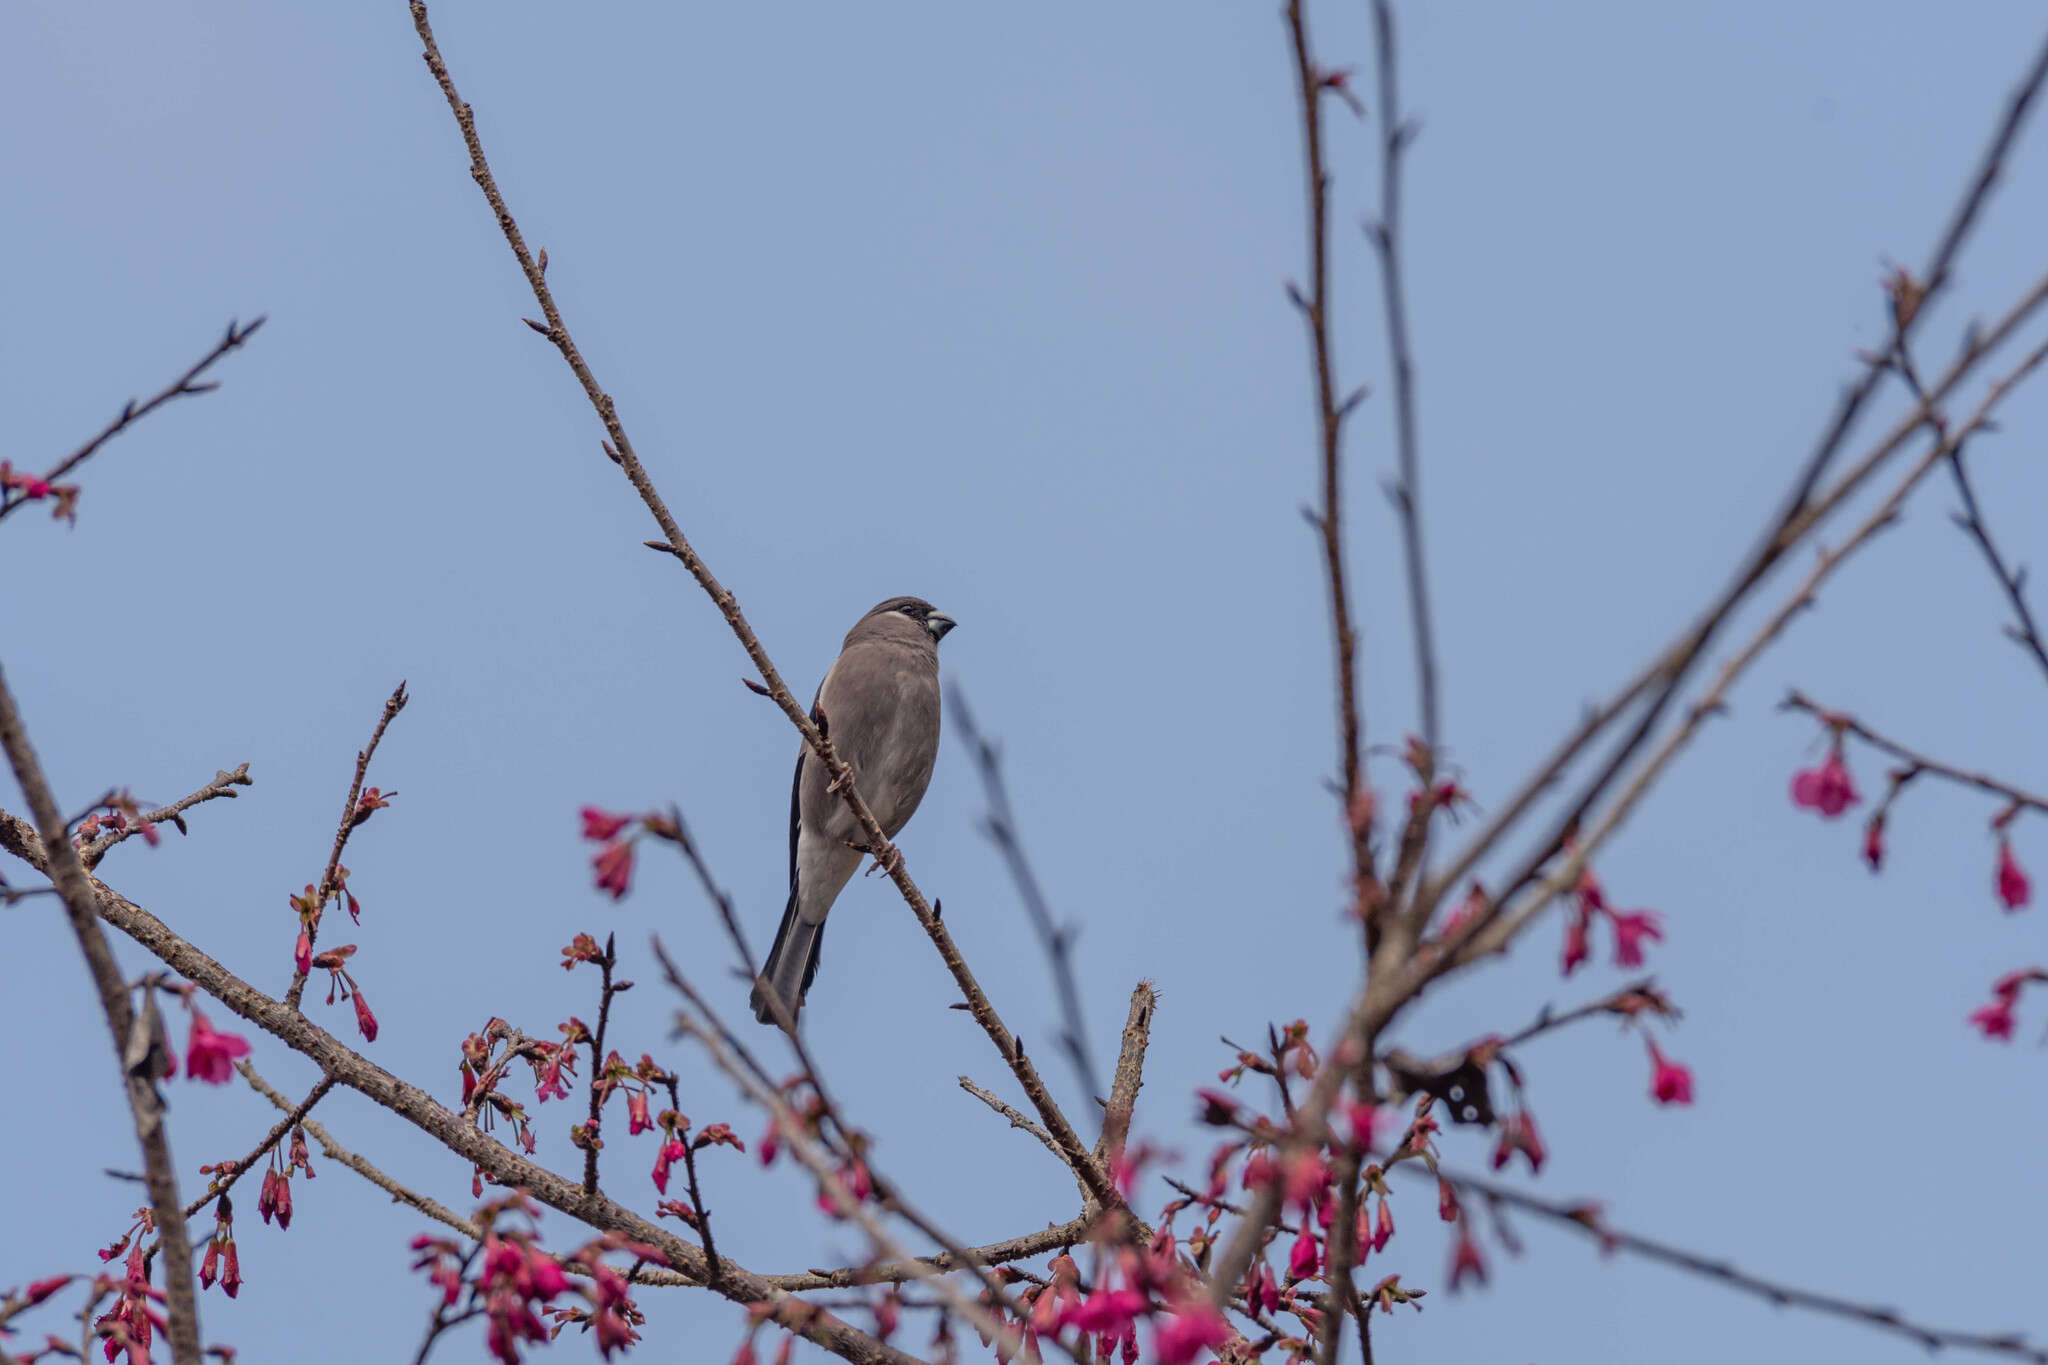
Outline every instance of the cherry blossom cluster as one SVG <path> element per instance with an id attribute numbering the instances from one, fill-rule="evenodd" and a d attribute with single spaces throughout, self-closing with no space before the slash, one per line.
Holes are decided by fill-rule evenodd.
<path id="1" fill-rule="evenodd" d="M 572 1323 L 591 1335 L 605 1359 L 635 1343 L 644 1318 L 631 1296 L 629 1277 L 603 1258 L 620 1253 L 639 1263 L 667 1266 L 667 1259 L 658 1248 L 628 1240 L 616 1232 L 595 1239 L 560 1258 L 542 1249 L 536 1227 L 541 1211 L 522 1194 L 513 1194 L 479 1207 L 472 1220 L 484 1232 L 481 1241 L 467 1246 L 445 1237 L 425 1234 L 413 1238 L 414 1264 L 440 1292 L 444 1311 L 467 1299 L 465 1307 L 486 1318 L 486 1348 L 501 1365 L 519 1365 L 522 1347 L 550 1342 Z M 581 1303 L 557 1303 L 563 1299 L 580 1299 Z"/>
<path id="2" fill-rule="evenodd" d="M 1561 963 L 1562 974 L 1568 977 L 1590 958 L 1592 924 L 1603 916 L 1612 928 L 1615 966 L 1629 969 L 1644 965 L 1644 941 L 1663 939 L 1662 918 L 1656 911 L 1642 909 L 1621 912 L 1610 905 L 1604 887 L 1589 867 L 1582 870 L 1573 894 L 1573 910 L 1567 928 Z"/>
<path id="3" fill-rule="evenodd" d="M 124 788 L 116 792 L 79 823 L 74 835 L 74 845 L 81 848 L 99 837 L 101 833 L 132 830 L 153 847 L 159 846 L 161 836 L 154 822 L 144 818 L 140 803 Z"/>
<path id="4" fill-rule="evenodd" d="M 328 971 L 330 978 L 330 988 L 326 1003 L 332 1007 L 338 995 L 353 1004 L 358 1029 L 365 1041 L 374 1042 L 378 1035 L 378 1024 L 358 983 L 346 965 L 357 951 L 357 945 L 351 944 L 323 951 L 310 959 L 310 968 Z"/>
<path id="5" fill-rule="evenodd" d="M 1820 718 L 1829 737 L 1827 755 L 1821 764 L 1795 772 L 1791 784 L 1791 798 L 1795 807 L 1811 810 L 1825 819 L 1836 819 L 1863 801 L 1845 759 L 1845 740 L 1850 722 L 1846 716 L 1823 712 Z M 1998 901 L 2008 912 L 2025 908 L 2031 901 L 2031 880 L 2014 853 L 2009 830 L 2024 807 L 2017 801 L 2008 803 L 1991 819 L 1990 828 L 1997 838 L 1996 857 L 1990 885 Z M 1923 773 L 1920 767 L 1906 766 L 1890 770 L 1885 797 L 1865 823 L 1862 855 L 1873 872 L 1881 870 L 1886 851 L 1886 837 L 1890 811 L 1903 789 Z"/>
<path id="6" fill-rule="evenodd" d="M 76 505 L 81 489 L 76 484 L 54 484 L 41 477 L 14 470 L 9 462 L 0 459 L 0 502 L 19 502 L 52 500 L 52 516 L 76 525 Z"/>
<path id="7" fill-rule="evenodd" d="M 75 1357 L 76 1348 L 59 1337 L 46 1335 L 44 1345 L 25 1351 L 5 1344 L 6 1339 L 15 1332 L 11 1320 L 19 1314 L 43 1304 L 79 1278 L 70 1274 L 60 1274 L 33 1281 L 23 1287 L 0 1293 L 0 1355 L 21 1365 L 29 1365 L 48 1356 Z"/>
<path id="8" fill-rule="evenodd" d="M 1855 722 L 1840 713 L 1815 710 L 1829 742 L 1825 759 L 1820 764 L 1795 772 L 1790 788 L 1794 806 L 1814 811 L 1824 819 L 1836 819 L 1863 800 L 1845 758 L 1845 744 Z M 2026 803 L 2012 798 L 1990 819 L 1990 828 L 1996 839 L 1996 855 L 1991 878 L 1992 893 L 2009 914 L 2031 904 L 2032 882 L 2014 852 L 2010 830 Z M 2007 973 L 1994 984 L 1992 1001 L 1971 1013 L 1967 1021 L 1989 1039 L 2010 1041 L 2016 1026 L 2016 1005 L 2022 989 L 2033 981 L 2044 979 L 2035 968 Z M 1883 867 L 1889 813 L 1904 789 L 1927 769 L 1915 763 L 1890 770 L 1885 795 L 1865 823 L 1862 855 L 1874 874 Z"/>
<path id="9" fill-rule="evenodd" d="M 634 845 L 649 817 L 615 814 L 593 806 L 584 806 L 580 812 L 582 839 L 601 845 L 592 860 L 595 887 L 617 900 L 624 897 L 629 889 L 634 863 Z"/>
<path id="10" fill-rule="evenodd" d="M 2022 991 L 2031 984 L 2048 982 L 2048 972 L 2036 967 L 2007 973 L 1993 984 L 1993 1000 L 1969 1015 L 1969 1023 L 1978 1028 L 1987 1039 L 2009 1041 L 2013 1038 L 2017 1023 L 2016 1007 Z"/>

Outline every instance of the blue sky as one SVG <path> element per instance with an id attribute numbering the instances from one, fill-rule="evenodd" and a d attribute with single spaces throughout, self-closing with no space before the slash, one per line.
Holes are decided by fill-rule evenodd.
<path id="1" fill-rule="evenodd" d="M 1326 1033 L 1358 970 L 1345 930 L 1322 586 L 1299 511 L 1315 484 L 1306 348 L 1282 286 L 1303 269 L 1293 78 L 1275 5 L 767 11 L 642 5 L 589 9 L 448 2 L 433 17 L 507 195 L 668 503 L 801 690 L 873 601 L 912 591 L 959 618 L 944 664 L 1006 748 L 1018 815 L 1054 904 L 1078 923 L 1085 1008 L 1104 1064 L 1137 977 L 1163 993 L 1138 1129 L 1201 1160 L 1188 1094 L 1228 1061 L 1216 1039 L 1302 1016 Z M 790 730 L 737 682 L 746 662 L 610 464 L 487 213 L 399 2 L 370 6 L 14 6 L 1 21 L 1 403 L 16 464 L 38 467 L 201 354 L 231 316 L 271 318 L 213 395 L 160 413 L 89 466 L 76 530 L 24 514 L 0 533 L 0 660 L 65 802 L 120 784 L 163 801 L 246 759 L 257 785 L 154 853 L 124 847 L 104 875 L 265 989 L 288 983 L 292 893 L 320 872 L 354 753 L 399 678 L 413 691 L 372 779 L 401 795 L 352 845 L 360 976 L 383 1021 L 376 1061 L 453 1096 L 461 1036 L 499 1014 L 537 1034 L 593 1006 L 589 984 L 553 965 L 576 931 L 661 936 L 737 1014 L 745 994 L 686 869 L 654 856 L 621 906 L 591 892 L 575 808 L 681 805 L 761 941 L 781 909 Z M 2042 24 L 2032 5 L 1405 6 L 1404 97 L 1425 128 L 1410 163 L 1408 249 L 1448 753 L 1484 804 L 1671 632 L 1750 542 L 1864 347 L 1882 340 L 1881 263 L 1923 260 Z M 2001 637 L 1997 592 L 1933 483 L 1750 678 L 1598 867 L 1614 896 L 1668 917 L 1651 964 L 1687 1014 L 1668 1047 L 1696 1072 L 1695 1107 L 1653 1108 L 1640 1044 L 1596 1022 L 1523 1055 L 1553 1158 L 1534 1188 L 1606 1200 L 1613 1220 L 1780 1277 L 1965 1326 L 2038 1329 L 2040 1013 L 2004 1048 L 1963 1027 L 1995 974 L 2043 958 L 2039 915 L 1996 908 L 1987 801 L 1931 788 L 1908 797 L 1882 878 L 1856 862 L 1857 832 L 1791 810 L 1786 779 L 1815 755 L 1813 725 L 1773 709 L 1792 684 L 1931 751 L 2041 785 L 2040 678 Z M 819 1059 L 922 1205 L 977 1242 L 1069 1218 L 1073 1188 L 1046 1155 L 952 1086 L 1001 1071 L 894 892 L 872 879 L 848 890 L 808 1012 Z M 1919 1360 L 1909 1343 L 1770 1309 L 1523 1223 L 1526 1257 L 1496 1260 L 1494 1285 L 1386 1323 L 1382 1359 Z M 34 900 L 5 916 L 10 1094 L 0 1285 L 75 1266 L 119 1232 L 137 1194 L 100 1173 L 136 1160 L 88 983 L 62 919 Z M 242 1218 L 243 1297 L 204 1300 L 206 1332 L 257 1359 L 401 1358 L 430 1306 L 404 1248 L 422 1222 L 324 1164 L 284 1235 Z M 1011 1023 L 1049 1059 L 1055 1019 L 1045 968 L 991 846 L 964 752 L 950 740 L 904 850 Z M 1348 445 L 1368 738 L 1393 747 L 1414 723 L 1397 539 L 1376 484 L 1392 468 L 1390 409 L 1375 396 Z M 1427 998 L 1394 1041 L 1436 1051 L 1618 983 L 1607 965 L 1560 984 L 1553 916 L 1507 961 Z M 2039 274 L 2048 132 L 2023 146 L 1928 335 L 1931 355 Z M 790 1173 L 713 1159 L 720 1249 L 765 1272 L 859 1256 Z M 1332 117 L 1339 361 L 1346 380 L 1386 387 L 1374 263 L 1351 225 L 1373 208 L 1372 127 Z M 2022 392 L 1974 458 L 1988 512 L 2017 559 L 2039 558 L 2048 397 Z M 387 1114 L 346 1095 L 320 1109 L 343 1142 L 462 1207 L 469 1173 Z M 255 1096 L 179 1085 L 171 1122 L 182 1168 L 242 1153 L 271 1118 Z M 620 1046 L 677 1060 L 693 1119 L 761 1122 L 666 1031 L 668 1004 L 641 965 Z M 722 1360 L 741 1334 L 738 1309 L 684 1293 L 647 1295 L 650 1349 Z M 1446 1251 L 1418 1193 L 1386 1265 L 1436 1290 Z M 1370 67 L 1364 5 L 1316 7 L 1324 60 Z M 605 1169 L 649 1208 L 652 1146 L 617 1139 Z M 258 1066 L 301 1093 L 310 1069 L 258 1038 Z M 2048 875 L 2048 835 L 2022 820 L 2019 855 Z M 566 1119 L 547 1108 L 542 1154 L 567 1163 Z M 1474 1165 L 1484 1140 L 1455 1133 L 1445 1157 Z"/>

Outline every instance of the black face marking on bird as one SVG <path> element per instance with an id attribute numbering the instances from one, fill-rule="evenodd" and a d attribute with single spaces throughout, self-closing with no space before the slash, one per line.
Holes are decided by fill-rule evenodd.
<path id="1" fill-rule="evenodd" d="M 928 631 L 936 643 L 958 624 L 955 620 L 922 599 L 906 596 L 890 599 L 878 605 L 870 611 L 869 616 L 891 613 L 902 615 L 916 622 Z"/>

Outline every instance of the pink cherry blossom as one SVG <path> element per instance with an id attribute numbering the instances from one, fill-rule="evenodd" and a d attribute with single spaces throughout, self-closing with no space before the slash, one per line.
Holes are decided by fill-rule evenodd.
<path id="1" fill-rule="evenodd" d="M 1647 1040 L 1649 1052 L 1653 1063 L 1652 1096 L 1660 1104 L 1691 1104 L 1693 1099 L 1693 1086 L 1691 1073 L 1687 1068 L 1666 1058 L 1653 1040 Z"/>
<path id="2" fill-rule="evenodd" d="M 1655 911 L 1638 910 L 1629 912 L 1611 912 L 1610 916 L 1615 936 L 1615 964 L 1622 967 L 1637 967 L 1644 964 L 1642 941 L 1646 938 L 1662 942 L 1661 918 Z"/>
<path id="3" fill-rule="evenodd" d="M 593 806 L 584 806 L 581 810 L 582 838 L 590 842 L 609 843 L 632 821 L 632 817 L 608 812 Z"/>
<path id="4" fill-rule="evenodd" d="M 192 1011 L 192 1025 L 186 1061 L 187 1074 L 191 1078 L 221 1085 L 233 1076 L 232 1060 L 248 1055 L 250 1047 L 246 1040 L 238 1036 L 215 1031 L 197 1008 Z"/>
<path id="5" fill-rule="evenodd" d="M 2030 880 L 2013 855 L 2009 840 L 2001 838 L 1996 879 L 1996 889 L 1998 897 L 2008 911 L 2020 909 L 2029 903 L 2031 895 Z"/>
<path id="6" fill-rule="evenodd" d="M 1845 762 L 1839 741 L 1821 766 L 1796 773 L 1791 786 L 1792 801 L 1799 807 L 1818 811 L 1824 818 L 1836 818 L 1861 800 Z"/>

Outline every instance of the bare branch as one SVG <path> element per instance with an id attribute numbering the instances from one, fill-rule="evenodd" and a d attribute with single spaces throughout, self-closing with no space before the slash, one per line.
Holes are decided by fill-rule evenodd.
<path id="1" fill-rule="evenodd" d="M 1580 821 L 1647 740 L 1683 682 L 1730 617 L 1777 564 L 1870 477 L 1986 355 L 2041 304 L 2042 292 L 2038 285 L 1989 334 L 1973 335 L 1941 384 L 1824 497 L 1813 495 L 1866 405 L 1909 342 L 1916 323 L 1931 311 L 1927 305 L 1947 286 L 1953 262 L 1989 196 L 2048 73 L 2048 39 L 2044 41 L 2013 95 L 1923 275 L 1919 307 L 1894 311 L 1892 334 L 1883 349 L 1869 354 L 1859 380 L 1847 390 L 1764 535 L 1714 602 L 1610 701 L 1585 718 L 1486 825 L 1467 843 L 1448 870 L 1417 888 L 1416 919 L 1422 922 L 1447 890 L 1461 883 L 1477 863 L 1595 738 L 1639 700 L 1656 689 L 1635 726 L 1500 890 L 1502 900 L 1516 893 L 1561 846 L 1566 833 Z"/>
<path id="2" fill-rule="evenodd" d="M 108 830 L 94 839 L 81 850 L 81 859 L 88 870 L 95 869 L 110 849 L 141 832 L 144 824 L 172 823 L 183 834 L 190 833 L 181 814 L 193 806 L 217 799 L 237 799 L 239 794 L 234 787 L 254 785 L 248 774 L 249 764 L 245 762 L 233 770 L 218 770 L 212 780 L 194 792 L 164 807 L 141 814 L 139 820 L 129 821 L 120 828 Z"/>
<path id="3" fill-rule="evenodd" d="M 1400 113 L 1394 21 L 1390 0 L 1372 0 L 1376 39 L 1381 155 L 1381 218 L 1367 230 L 1380 260 L 1389 351 L 1393 369 L 1399 479 L 1391 491 L 1402 529 L 1415 645 L 1422 738 L 1433 756 L 1441 743 L 1438 670 L 1427 587 L 1421 520 L 1417 423 L 1413 363 L 1400 252 L 1402 160 L 1417 131 Z"/>
<path id="4" fill-rule="evenodd" d="M 1001 853 L 1034 929 L 1051 964 L 1063 1019 L 1061 1042 L 1088 1097 L 1102 1094 L 1086 1044 L 1087 1033 L 1071 957 L 1076 929 L 1058 924 L 1022 848 L 997 748 L 977 727 L 964 693 L 955 685 L 948 688 L 948 703 L 980 775 L 989 809 L 983 829 Z"/>
<path id="5" fill-rule="evenodd" d="M 2048 644 L 2044 641 L 2026 596 L 2024 570 L 2010 568 L 1993 539 L 1983 516 L 1965 465 L 1965 449 L 1959 444 L 1950 454 L 1949 467 L 1964 509 L 1955 520 L 1977 545 L 2015 613 L 2016 624 L 2006 626 L 2007 634 L 2031 655 L 2044 674 L 2048 676 Z"/>
<path id="6" fill-rule="evenodd" d="M 315 903 L 323 908 L 336 889 L 336 879 L 342 854 L 353 831 L 363 821 L 359 803 L 369 764 L 389 724 L 403 709 L 409 699 L 405 682 L 401 682 L 387 700 L 367 746 L 358 753 L 355 770 L 339 823 L 329 860 L 315 889 Z M 309 972 L 295 967 L 294 977 L 285 997 L 286 1005 L 295 1010 L 299 1009 Z M 318 926 L 317 922 L 307 925 L 309 945 L 317 941 Z"/>
<path id="7" fill-rule="evenodd" d="M 2048 1349 L 2031 1344 L 2018 1333 L 1985 1333 L 1928 1327 L 1907 1319 L 1892 1308 L 1865 1304 L 1777 1282 L 1742 1271 L 1734 1265 L 1643 1236 L 1613 1229 L 1606 1224 L 1596 1203 L 1549 1201 L 1494 1180 L 1441 1168 L 1436 1174 L 1458 1188 L 1570 1227 L 1598 1242 L 1604 1251 L 1619 1250 L 1718 1282 L 1736 1291 L 1764 1299 L 1772 1304 L 1858 1321 L 1887 1332 L 1909 1338 L 1930 1351 L 1951 1348 L 2001 1355 L 2042 1365 L 2048 1365 Z M 1413 1175 L 1422 1179 L 1436 1178 L 1420 1167 L 1406 1166 Z"/>
<path id="8" fill-rule="evenodd" d="M 1934 776 L 1999 797 L 2013 805 L 2048 813 L 2048 800 L 1988 774 L 1964 769 L 1927 756 L 1873 730 L 1853 716 L 1820 705 L 1795 688 L 1780 705 L 1780 709 L 1803 711 L 1853 734 L 1874 748 L 1908 765 L 1907 779 L 1924 774 Z"/>
<path id="9" fill-rule="evenodd" d="M 100 999 L 144 1160 L 146 1181 L 161 1243 L 169 1252 L 161 1259 L 169 1313 L 168 1335 L 175 1365 L 201 1365 L 201 1335 L 186 1216 L 178 1192 L 176 1173 L 163 1120 L 163 1102 L 156 1089 L 157 1075 L 128 1061 L 137 1018 L 131 1006 L 128 989 L 99 921 L 90 876 L 72 843 L 62 810 L 47 782 L 5 678 L 0 673 L 0 741 L 38 827 L 45 871 L 59 892 Z M 152 1000 L 144 1027 L 155 1019 Z"/>
<path id="10" fill-rule="evenodd" d="M 231 320 L 223 338 L 204 356 L 163 390 L 139 403 L 131 399 L 111 422 L 83 445 L 50 468 L 41 478 L 43 484 L 54 484 L 94 454 L 109 440 L 164 405 L 181 397 L 192 396 L 212 391 L 218 384 L 196 382 L 205 371 L 230 352 L 239 348 L 262 327 L 266 319 L 260 316 L 245 327 Z M 11 494 L 10 489 L 0 488 L 0 520 L 32 499 L 25 492 Z"/>
<path id="11" fill-rule="evenodd" d="M 1969 420 L 1925 453 L 1842 544 L 1823 551 L 1807 577 L 1753 636 L 1726 661 L 1710 687 L 1689 708 L 1680 725 L 1670 733 L 1590 831 L 1578 839 L 1556 869 L 1546 875 L 1510 910 L 1495 902 L 1495 914 L 1478 916 L 1431 961 L 1419 963 L 1425 981 L 1453 964 L 1503 949 L 1559 892 L 1575 884 L 1586 863 L 1616 831 L 1708 717 L 1719 714 L 1734 683 L 1801 611 L 1812 605 L 1819 587 L 1831 573 L 1878 533 L 1895 523 L 1908 494 L 1956 447 L 1985 426 L 1996 407 L 2015 386 L 2048 359 L 2048 342 L 2032 350 L 2019 365 L 1992 385 Z"/>
<path id="12" fill-rule="evenodd" d="M 1357 636 L 1351 617 L 1342 516 L 1342 434 L 1345 421 L 1356 400 L 1338 400 L 1329 303 L 1328 176 L 1323 150 L 1322 95 L 1330 88 L 1326 73 L 1317 65 L 1301 0 L 1289 0 L 1285 13 L 1294 57 L 1301 114 L 1307 214 L 1309 282 L 1307 293 L 1291 288 L 1292 298 L 1302 312 L 1308 330 L 1315 383 L 1322 504 L 1310 519 L 1319 533 L 1329 594 L 1338 698 L 1339 755 L 1346 814 L 1351 832 L 1353 864 L 1370 947 L 1377 940 L 1374 916 L 1378 887 L 1370 815 L 1370 796 L 1363 764 L 1362 718 L 1356 679 Z"/>

